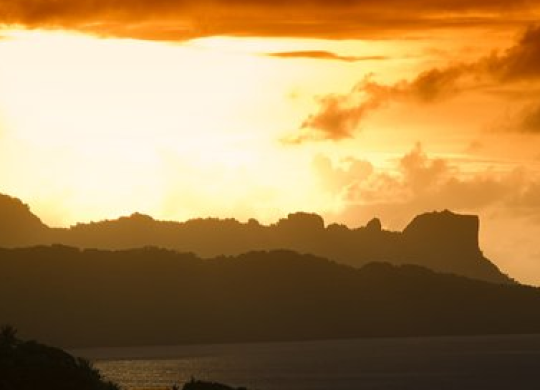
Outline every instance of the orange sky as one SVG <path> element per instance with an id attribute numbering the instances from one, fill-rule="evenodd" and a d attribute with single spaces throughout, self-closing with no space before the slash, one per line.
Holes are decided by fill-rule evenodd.
<path id="1" fill-rule="evenodd" d="M 58 226 L 140 212 L 159 218 L 181 220 L 201 216 L 234 217 L 243 220 L 253 217 L 269 223 L 289 212 L 302 210 L 322 213 L 328 222 L 339 221 L 355 227 L 378 215 L 388 229 L 400 229 L 417 213 L 443 208 L 482 216 L 482 248 L 503 270 L 523 282 L 540 284 L 540 71 L 540 27 L 534 24 L 540 15 L 540 8 L 532 1 L 372 1 L 160 1 L 106 0 L 88 1 L 0 0 L 0 192 L 22 198 L 49 225 Z"/>

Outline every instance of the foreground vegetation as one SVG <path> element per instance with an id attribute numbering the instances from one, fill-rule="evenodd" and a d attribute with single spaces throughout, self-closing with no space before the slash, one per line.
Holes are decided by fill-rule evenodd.
<path id="1" fill-rule="evenodd" d="M 247 390 L 243 387 L 235 388 L 222 384 L 213 382 L 207 382 L 193 379 L 185 384 L 182 390 Z M 172 390 L 176 390 L 179 388 L 175 386 Z"/>
<path id="2" fill-rule="evenodd" d="M 121 390 L 119 386 L 102 378 L 98 370 L 94 368 L 88 360 L 74 357 L 60 349 L 48 346 L 32 341 L 24 341 L 18 338 L 16 329 L 11 326 L 2 326 L 0 330 L 0 390 L 111 390 Z M 192 379 L 183 386 L 183 390 L 247 390 L 244 388 L 234 388 L 222 384 Z M 171 390 L 179 390 L 179 386 L 174 385 Z"/>
<path id="3" fill-rule="evenodd" d="M 120 390 L 119 386 L 102 378 L 98 370 L 96 370 L 88 360 L 74 357 L 60 349 L 43 345 L 33 341 L 24 341 L 18 338 L 16 330 L 10 326 L 3 326 L 0 331 L 0 390 L 74 390 Z"/>

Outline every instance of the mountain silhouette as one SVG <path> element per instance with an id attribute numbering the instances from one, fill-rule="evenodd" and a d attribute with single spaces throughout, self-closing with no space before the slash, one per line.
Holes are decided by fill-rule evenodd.
<path id="1" fill-rule="evenodd" d="M 416 264 L 441 272 L 450 273 L 497 283 L 514 283 L 481 253 L 478 242 L 479 220 L 477 216 L 459 215 L 446 211 L 429 213 L 418 216 L 401 232 L 385 231 L 379 219 L 373 219 L 364 227 L 351 229 L 343 225 L 334 224 L 327 226 L 319 215 L 306 213 L 294 213 L 270 226 L 261 225 L 253 218 L 245 224 L 232 219 L 196 219 L 181 223 L 175 222 L 157 221 L 148 216 L 136 213 L 128 217 L 87 224 L 78 224 L 68 229 L 48 228 L 20 201 L 6 196 L 0 196 L 0 246 L 9 248 L 26 246 L 59 244 L 81 248 L 120 250 L 152 246 L 184 252 L 192 252 L 205 259 L 222 255 L 238 255 L 251 251 L 263 251 L 285 249 L 326 258 L 348 265 L 359 267 L 374 261 L 396 264 Z"/>
<path id="2" fill-rule="evenodd" d="M 36 245 L 37 243 L 46 242 L 49 235 L 49 229 L 38 217 L 31 213 L 30 208 L 18 199 L 0 194 L 0 246 L 11 247 L 19 247 L 32 245 Z"/>
<path id="3" fill-rule="evenodd" d="M 0 250 L 0 318 L 16 326 L 24 336 L 65 347 L 98 346 L 167 345 L 175 344 L 301 340 L 387 336 L 459 335 L 539 333 L 540 326 L 540 289 L 513 284 L 497 284 L 446 274 L 439 274 L 422 267 L 410 265 L 397 266 L 386 263 L 372 263 L 358 269 L 313 256 L 288 251 L 254 252 L 238 256 L 201 259 L 193 254 L 183 254 L 163 249 L 149 248 L 121 251 L 85 250 L 62 246 Z"/>

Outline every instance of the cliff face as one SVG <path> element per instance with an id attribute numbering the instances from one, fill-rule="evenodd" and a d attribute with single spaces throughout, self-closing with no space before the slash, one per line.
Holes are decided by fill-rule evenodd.
<path id="1" fill-rule="evenodd" d="M 478 216 L 466 215 L 458 215 L 448 211 L 428 213 L 418 216 L 405 228 L 402 234 L 406 248 L 411 251 L 411 255 L 418 254 L 436 254 L 444 256 L 451 254 L 456 257 L 470 256 L 472 255 L 476 256 L 481 254 L 478 238 L 480 223 Z"/>
<path id="2" fill-rule="evenodd" d="M 20 202 L 11 199 L 7 208 L 0 202 L 0 232 L 5 232 L 0 239 L 0 246 L 6 247 L 25 246 L 40 244 L 60 244 L 83 248 L 113 249 L 117 250 L 153 246 L 184 252 L 191 252 L 206 258 L 222 255 L 237 255 L 251 251 L 285 249 L 321 256 L 342 263 L 358 267 L 374 261 L 382 261 L 397 264 L 417 264 L 436 271 L 456 274 L 497 283 L 512 283 L 511 279 L 499 271 L 496 266 L 483 256 L 478 244 L 479 220 L 476 216 L 457 215 L 448 211 L 424 214 L 415 218 L 403 232 L 392 232 L 383 230 L 380 220 L 374 219 L 363 228 L 353 229 L 340 225 L 325 226 L 323 218 L 315 214 L 301 213 L 292 214 L 273 225 L 265 226 L 252 219 L 246 224 L 234 220 L 198 219 L 182 223 L 157 221 L 147 216 L 136 214 L 116 220 L 77 225 L 69 229 L 49 229 Z M 2 212 L 3 207 L 10 212 Z"/>
<path id="3" fill-rule="evenodd" d="M 480 222 L 478 216 L 468 215 L 458 215 L 447 211 L 422 214 L 415 218 L 405 229 L 402 234 L 403 250 L 402 262 L 407 263 L 415 263 L 425 265 L 431 268 L 483 280 L 488 280 L 503 283 L 509 279 L 499 271 L 495 265 L 485 258 L 479 247 L 479 234 Z M 423 259 L 425 263 L 421 263 L 414 259 Z"/>

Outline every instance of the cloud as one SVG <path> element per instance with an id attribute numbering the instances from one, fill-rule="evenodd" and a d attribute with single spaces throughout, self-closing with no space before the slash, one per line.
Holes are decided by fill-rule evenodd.
<path id="1" fill-rule="evenodd" d="M 499 56 L 493 55 L 485 60 L 487 67 L 487 72 L 491 74 L 501 82 L 529 80 L 533 79 L 537 80 L 540 79 L 540 24 L 528 29 L 516 45 L 508 49 L 504 54 Z"/>
<path id="2" fill-rule="evenodd" d="M 385 56 L 344 56 L 336 54 L 332 52 L 314 50 L 316 51 L 300 51 L 282 52 L 268 53 L 267 55 L 271 57 L 281 58 L 288 59 L 307 59 L 330 60 L 334 60 L 348 62 L 371 61 L 385 60 L 389 58 Z"/>
<path id="3" fill-rule="evenodd" d="M 517 128 L 523 132 L 527 133 L 538 134 L 540 135 L 540 104 L 527 108 L 523 110 L 522 115 L 518 124 Z"/>
<path id="4" fill-rule="evenodd" d="M 507 26 L 535 20 L 537 8 L 533 2 L 524 0 L 505 1 L 463 0 L 449 0 L 434 2 L 422 0 L 338 0 L 334 1 L 318 0 L 305 1 L 259 0 L 137 0 L 0 0 L 0 24 L 16 24 L 31 28 L 57 28 L 77 30 L 103 35 L 148 39 L 178 40 L 215 35 L 335 38 L 389 38 L 400 32 L 475 26 Z"/>
<path id="5" fill-rule="evenodd" d="M 508 203 L 517 199 L 514 195 L 519 194 L 525 189 L 522 174 L 515 172 L 508 174 L 496 174 L 488 171 L 476 173 L 472 176 L 467 176 L 457 167 L 448 160 L 437 158 L 430 158 L 424 151 L 421 144 L 417 144 L 413 149 L 398 160 L 393 177 L 387 174 L 374 171 L 373 175 L 362 181 L 354 190 L 349 192 L 346 201 L 352 203 L 392 203 L 406 205 L 421 205 L 428 208 L 450 208 L 467 211 L 480 209 L 501 201 Z"/>
<path id="6" fill-rule="evenodd" d="M 532 222 L 540 224 L 540 178 L 538 174 L 522 166 L 510 171 L 495 171 L 491 167 L 472 173 L 463 171 L 460 166 L 447 159 L 429 157 L 424 151 L 421 144 L 417 144 L 413 149 L 397 160 L 392 170 L 369 169 L 358 169 L 352 165 L 350 170 L 344 170 L 319 156 L 314 164 L 323 190 L 332 192 L 336 200 L 342 204 L 342 212 L 332 218 L 355 226 L 362 217 L 369 219 L 375 216 L 381 217 L 390 227 L 399 229 L 414 216 L 427 211 L 449 209 L 457 212 L 472 213 L 495 213 L 508 218 L 526 218 Z M 334 175 L 339 179 L 333 180 Z M 370 164 L 365 161 L 361 164 Z"/>
<path id="7" fill-rule="evenodd" d="M 421 193 L 432 187 L 439 185 L 441 181 L 447 179 L 450 170 L 447 162 L 442 159 L 436 159 L 430 160 L 424 152 L 420 143 L 417 143 L 413 150 L 401 158 L 399 165 L 400 170 L 404 180 L 415 194 Z"/>
<path id="8" fill-rule="evenodd" d="M 478 205 L 478 201 L 475 197 L 465 196 L 455 196 L 463 192 L 469 195 L 477 192 L 481 193 L 480 186 L 468 182 L 456 178 L 457 169 L 446 160 L 438 158 L 430 159 L 423 150 L 422 145 L 418 143 L 411 151 L 399 159 L 392 174 L 381 172 L 376 172 L 366 180 L 357 182 L 355 186 L 350 187 L 344 202 L 351 204 L 394 204 L 393 209 L 396 204 L 406 204 L 413 208 L 417 205 L 429 208 L 436 204 L 445 208 L 456 204 L 457 198 Z M 480 185 L 485 185 L 487 181 L 479 180 Z M 457 208 L 461 209 L 468 204 L 462 204 Z M 489 196 L 496 196 L 493 192 Z"/>
<path id="9" fill-rule="evenodd" d="M 348 94 L 335 94 L 324 96 L 319 98 L 319 111 L 305 119 L 301 126 L 300 133 L 287 139 L 286 142 L 292 144 L 300 144 L 307 141 L 320 140 L 330 140 L 337 141 L 352 138 L 362 120 L 372 111 L 378 109 L 390 100 L 390 96 L 393 92 L 392 88 L 380 85 L 371 81 L 370 77 L 366 77 L 363 81 L 354 86 Z"/>
<path id="10" fill-rule="evenodd" d="M 540 135 L 540 102 L 528 105 L 521 110 L 512 121 L 512 122 L 507 128 L 513 129 L 514 131 L 518 131 L 525 134 L 533 134 Z"/>
<path id="11" fill-rule="evenodd" d="M 331 193 L 340 193 L 343 191 L 347 191 L 350 187 L 354 186 L 363 181 L 373 174 L 374 168 L 370 162 L 354 158 L 348 158 L 341 160 L 339 165 L 335 164 L 327 157 L 323 155 L 317 155 L 314 159 L 313 164 L 313 168 L 316 175 L 319 179 L 324 190 Z"/>
<path id="12" fill-rule="evenodd" d="M 319 110 L 310 116 L 300 125 L 300 135 L 293 139 L 298 143 L 315 140 L 330 140 L 337 141 L 354 137 L 362 122 L 368 114 L 393 102 L 436 103 L 456 97 L 467 91 L 500 87 L 525 81 L 530 83 L 540 81 L 540 26 L 529 27 L 517 43 L 501 54 L 495 53 L 471 63 L 456 63 L 443 68 L 433 68 L 422 72 L 411 80 L 402 80 L 392 85 L 385 85 L 374 82 L 368 77 L 356 85 L 348 94 L 323 96 L 319 98 Z M 529 112 L 524 116 L 523 123 L 518 128 L 527 132 L 535 132 L 540 122 L 540 109 Z"/>
<path id="13" fill-rule="evenodd" d="M 366 77 L 347 94 L 333 94 L 325 96 L 319 98 L 319 110 L 315 113 L 308 116 L 300 126 L 300 135 L 290 138 L 290 143 L 299 144 L 306 141 L 321 140 L 327 140 L 338 141 L 353 138 L 358 130 L 361 123 L 372 111 L 378 110 L 393 102 L 406 101 L 415 101 L 423 103 L 432 103 L 452 96 L 458 89 L 458 81 L 466 71 L 466 66 L 457 66 L 445 70 L 433 69 L 421 73 L 412 81 L 401 81 L 393 85 L 383 85 L 372 81 L 370 76 Z"/>

